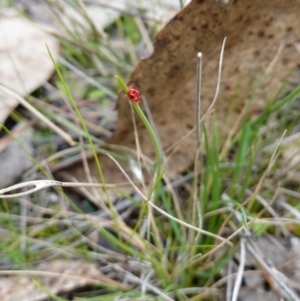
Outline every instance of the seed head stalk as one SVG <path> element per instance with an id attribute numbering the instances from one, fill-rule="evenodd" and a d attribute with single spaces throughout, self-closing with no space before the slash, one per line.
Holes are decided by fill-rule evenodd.
<path id="1" fill-rule="evenodd" d="M 116 79 L 121 87 L 125 93 L 127 98 L 131 101 L 131 104 L 138 115 L 142 121 L 147 130 L 154 148 L 156 157 L 155 172 L 155 182 L 161 178 L 162 174 L 161 175 L 162 156 L 158 141 L 154 131 L 147 118 L 142 110 L 139 105 L 141 102 L 139 91 L 135 89 L 131 86 L 127 86 L 121 77 L 117 76 L 115 76 Z"/>

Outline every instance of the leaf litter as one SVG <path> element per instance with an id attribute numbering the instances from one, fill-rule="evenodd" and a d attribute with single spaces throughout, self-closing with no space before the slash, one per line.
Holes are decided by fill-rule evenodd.
<path id="1" fill-rule="evenodd" d="M 54 57 L 57 60 L 59 47 L 57 40 L 30 22 L 19 16 L 14 17 L 4 17 L 0 19 L 0 58 L 1 62 L 0 77 L 0 84 L 16 92 L 22 97 L 28 95 L 41 86 L 50 78 L 54 71 L 54 67 L 48 54 L 46 44 Z M 17 99 L 13 98 L 5 93 L 0 88 L 0 124 L 3 124 L 7 118 L 19 103 Z"/>
<path id="2" fill-rule="evenodd" d="M 266 98 L 273 96 L 274 91 L 278 91 L 283 82 L 296 67 L 300 56 L 295 53 L 299 31 L 298 11 L 288 1 L 284 4 L 279 1 L 275 1 L 271 4 L 266 1 L 253 1 L 246 6 L 237 0 L 225 5 L 208 1 L 192 1 L 192 3 L 179 13 L 156 37 L 155 53 L 149 58 L 140 62 L 128 81 L 138 88 L 148 101 L 155 124 L 161 136 L 164 149 L 168 149 L 182 137 L 192 129 L 194 124 L 195 62 L 197 51 L 202 51 L 204 58 L 204 73 L 203 84 L 202 96 L 203 112 L 208 107 L 213 96 L 216 82 L 218 55 L 222 38 L 227 35 L 227 42 L 226 46 L 220 97 L 215 108 L 219 119 L 221 135 L 223 141 L 246 102 L 253 97 L 248 92 L 253 90 L 258 80 L 271 64 L 270 72 L 266 77 L 253 99 L 253 111 L 259 111 L 263 108 Z M 129 110 L 126 102 L 121 95 L 118 105 L 118 110 L 120 117 L 117 130 L 110 143 L 135 149 L 135 145 Z M 181 147 L 173 153 L 169 161 L 173 172 L 178 173 L 189 167 L 194 160 L 196 147 L 195 138 L 193 134 L 182 142 Z M 139 130 L 140 142 L 143 153 L 152 158 L 152 148 L 142 127 L 137 120 Z M 109 166 L 105 157 L 101 157 L 101 161 L 107 179 L 118 180 L 113 163 Z M 69 173 L 76 178 L 78 169 L 69 169 Z M 264 41 L 265 48 L 260 47 L 260 41 Z M 228 115 L 228 105 L 230 109 L 230 119 Z M 232 98 L 234 107 L 230 106 Z M 247 286 L 251 286 L 249 279 Z M 248 292 L 244 300 L 249 296 Z"/>

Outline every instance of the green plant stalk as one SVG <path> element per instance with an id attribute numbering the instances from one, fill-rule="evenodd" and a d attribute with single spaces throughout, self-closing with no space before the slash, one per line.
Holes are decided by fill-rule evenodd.
<path id="1" fill-rule="evenodd" d="M 144 114 L 144 113 L 138 104 L 134 103 L 132 103 L 133 106 L 137 114 L 138 114 L 145 126 L 151 139 L 152 144 L 153 144 L 156 156 L 156 168 L 155 166 L 156 172 L 156 176 L 159 177 L 161 176 L 161 168 L 162 158 L 158 141 L 154 131 L 153 130 L 148 120 Z"/>
<path id="2" fill-rule="evenodd" d="M 142 110 L 139 105 L 131 101 L 131 103 L 134 109 L 142 121 L 147 130 L 154 148 L 156 157 L 156 161 L 155 172 L 156 178 L 161 177 L 161 173 L 162 157 L 158 141 L 154 131 L 151 126 L 143 111 Z M 123 90 L 126 94 L 128 93 L 129 89 L 121 77 L 117 76 L 115 76 L 116 79 Z"/>
<path id="3" fill-rule="evenodd" d="M 95 161 L 97 168 L 101 181 L 104 185 L 103 189 L 106 195 L 108 200 L 109 200 L 107 189 L 105 185 L 105 181 L 101 166 L 98 158 L 96 149 L 94 145 L 91 137 L 89 133 L 86 125 L 82 117 L 74 99 L 62 75 L 59 69 L 57 64 L 54 59 L 47 45 L 47 50 L 59 78 L 65 91 L 63 92 L 66 94 L 70 101 L 76 113 L 83 128 L 91 148 Z"/>
<path id="4" fill-rule="evenodd" d="M 161 167 L 162 163 L 162 157 L 161 152 L 157 138 L 153 129 L 149 122 L 144 113 L 138 104 L 133 101 L 129 100 L 131 102 L 130 105 L 132 105 L 135 111 L 142 121 L 147 130 L 151 140 L 153 146 L 155 151 L 156 160 L 155 163 L 155 167 L 153 183 L 153 189 L 149 192 L 148 199 L 148 201 L 155 190 L 156 192 L 157 197 L 160 193 L 162 186 L 161 180 L 163 172 Z M 116 76 L 115 77 L 122 89 L 127 95 L 129 91 L 129 90 L 128 86 L 127 86 L 120 76 Z M 159 267 L 155 265 L 155 271 L 156 269 L 157 273 L 164 277 L 165 282 L 168 283 L 168 278 L 165 271 Z"/>

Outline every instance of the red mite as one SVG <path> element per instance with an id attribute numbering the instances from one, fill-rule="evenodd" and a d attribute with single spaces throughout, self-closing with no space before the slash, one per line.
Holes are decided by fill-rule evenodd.
<path id="1" fill-rule="evenodd" d="M 129 89 L 127 95 L 126 94 L 127 99 L 128 99 L 135 102 L 135 103 L 140 104 L 141 104 L 140 92 L 133 87 L 134 86 L 129 86 L 128 89 Z"/>

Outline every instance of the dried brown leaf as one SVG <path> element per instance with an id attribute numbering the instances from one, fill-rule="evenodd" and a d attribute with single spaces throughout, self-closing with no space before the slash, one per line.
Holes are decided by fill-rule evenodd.
<path id="1" fill-rule="evenodd" d="M 228 4 L 224 4 L 211 0 L 194 0 L 187 7 L 177 14 L 156 37 L 155 51 L 151 57 L 140 61 L 130 78 L 129 82 L 138 88 L 148 101 L 152 115 L 164 148 L 168 148 L 190 131 L 195 126 L 196 56 L 198 51 L 203 52 L 202 112 L 206 111 L 214 96 L 217 81 L 219 57 L 222 40 L 227 37 L 221 84 L 219 97 L 215 108 L 222 138 L 226 136 L 236 120 L 238 115 L 249 99 L 257 83 L 278 53 L 279 48 L 282 49 L 271 71 L 264 81 L 254 99 L 254 106 L 258 107 L 268 99 L 276 94 L 283 82 L 299 62 L 300 56 L 296 49 L 296 44 L 300 37 L 300 0 L 276 1 L 257 0 L 251 1 L 232 1 Z M 132 123 L 130 116 L 130 109 L 126 101 L 122 97 L 118 104 L 119 118 L 116 132 L 110 142 L 134 148 L 135 144 Z M 188 167 L 193 162 L 196 150 L 196 140 L 194 134 L 182 143 L 169 161 L 174 171 L 181 171 Z M 138 119 L 139 136 L 141 147 L 144 153 L 153 158 L 155 153 L 145 129 Z"/>
<path id="2" fill-rule="evenodd" d="M 236 121 L 245 104 L 249 101 L 257 83 L 272 62 L 272 67 L 253 99 L 253 111 L 260 111 L 267 100 L 275 95 L 283 83 L 299 63 L 300 55 L 297 49 L 300 37 L 300 0 L 273 1 L 261 0 L 234 0 L 226 4 L 210 0 L 194 0 L 174 17 L 155 37 L 155 51 L 150 57 L 139 62 L 128 82 L 140 90 L 147 100 L 164 149 L 171 147 L 195 126 L 196 62 L 197 51 L 203 54 L 202 114 L 206 111 L 213 99 L 217 82 L 220 51 L 223 39 L 227 37 L 220 92 L 215 108 L 220 129 L 221 142 L 223 142 Z M 136 149 L 129 103 L 121 96 L 118 103 L 119 118 L 116 131 L 111 139 L 111 143 Z M 192 165 L 196 152 L 197 143 L 195 133 L 184 140 L 168 160 L 173 171 L 180 172 Z M 154 150 L 148 135 L 140 120 L 137 117 L 138 133 L 142 152 L 154 159 Z M 100 158 L 108 182 L 118 179 L 119 172 L 114 168 L 106 169 L 106 158 Z M 90 165 L 92 173 L 96 174 L 95 165 Z M 78 168 L 71 173 L 78 172 Z"/>
<path id="3" fill-rule="evenodd" d="M 30 93 L 42 85 L 50 77 L 54 70 L 54 67 L 47 51 L 46 44 L 55 60 L 58 56 L 58 42 L 51 36 L 47 34 L 28 21 L 20 17 L 7 18 L 0 19 L 0 59 L 1 63 L 0 74 L 0 84 L 5 86 L 24 96 Z M 18 105 L 18 101 L 0 90 L 0 123 L 4 122 L 14 108 Z"/>

